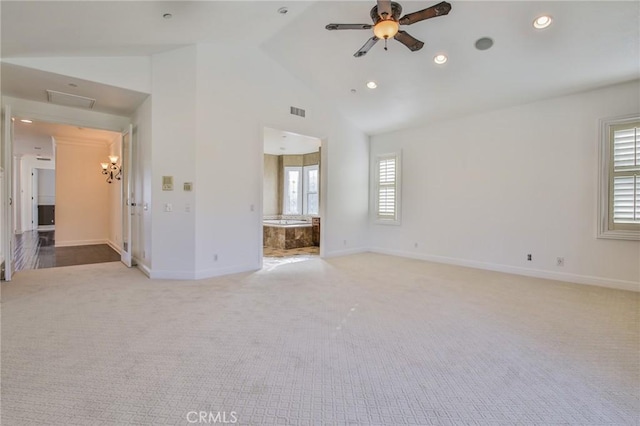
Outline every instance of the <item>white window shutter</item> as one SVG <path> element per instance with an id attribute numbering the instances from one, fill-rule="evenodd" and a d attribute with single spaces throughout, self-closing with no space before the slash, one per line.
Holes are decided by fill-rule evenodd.
<path id="1" fill-rule="evenodd" d="M 613 131 L 612 168 L 612 215 L 614 223 L 627 224 L 640 223 L 640 128 L 633 127 Z"/>
<path id="2" fill-rule="evenodd" d="M 399 167 L 398 163 L 399 159 L 398 155 L 393 154 L 378 157 L 376 164 L 377 169 L 376 194 L 376 215 L 378 220 L 383 221 L 398 221 L 398 203 L 399 205 L 398 194 L 399 188 L 398 183 L 399 179 L 398 175 Z"/>

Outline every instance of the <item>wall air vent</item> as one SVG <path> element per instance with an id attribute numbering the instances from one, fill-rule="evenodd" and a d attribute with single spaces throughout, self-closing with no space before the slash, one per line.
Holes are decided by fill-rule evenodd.
<path id="1" fill-rule="evenodd" d="M 303 109 L 291 106 L 290 109 L 291 114 L 294 115 L 302 117 L 305 117 L 305 110 Z"/>
<path id="2" fill-rule="evenodd" d="M 47 94 L 48 102 L 60 105 L 81 108 L 92 109 L 96 101 L 97 100 L 85 97 L 61 92 L 50 90 L 46 90 Z"/>
<path id="3" fill-rule="evenodd" d="M 40 161 L 51 161 L 51 158 L 45 158 L 37 157 L 36 159 Z"/>

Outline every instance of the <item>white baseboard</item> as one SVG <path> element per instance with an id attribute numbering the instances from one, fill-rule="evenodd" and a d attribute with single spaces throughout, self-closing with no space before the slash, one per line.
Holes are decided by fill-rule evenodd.
<path id="1" fill-rule="evenodd" d="M 526 276 L 573 283 L 598 286 L 631 291 L 640 292 L 640 283 L 631 281 L 575 274 L 560 272 L 526 268 L 464 259 L 394 250 L 390 250 L 381 248 L 370 248 L 371 252 L 396 256 L 434 262 L 494 271 Z"/>
<path id="2" fill-rule="evenodd" d="M 322 257 L 327 258 L 343 256 L 355 254 L 363 253 L 374 250 L 371 250 L 366 248 L 358 247 L 359 248 L 354 248 L 341 250 L 327 251 L 324 252 Z"/>
<path id="3" fill-rule="evenodd" d="M 194 271 L 187 271 L 165 270 L 149 269 L 149 277 L 152 279 L 177 280 L 195 280 L 195 275 Z"/>
<path id="4" fill-rule="evenodd" d="M 257 271 L 260 268 L 255 265 L 234 266 L 222 268 L 198 270 L 196 271 L 175 271 L 150 269 L 143 265 L 139 265 L 142 269 L 144 273 L 152 279 L 183 280 L 197 280 L 222 276 L 245 272 Z"/>
<path id="5" fill-rule="evenodd" d="M 65 247 L 76 246 L 91 245 L 104 244 L 108 244 L 108 241 L 105 239 L 102 239 L 98 240 L 86 240 L 64 241 L 60 241 L 56 240 L 55 245 L 55 247 Z"/>
<path id="6" fill-rule="evenodd" d="M 121 247 L 117 245 L 117 244 L 110 240 L 109 241 L 108 239 L 106 243 L 115 251 L 119 254 L 121 254 Z"/>
<path id="7" fill-rule="evenodd" d="M 203 279 L 245 272 L 249 272 L 256 271 L 260 269 L 260 267 L 255 265 L 245 265 L 243 266 L 236 266 L 214 269 L 199 270 L 195 272 L 195 279 Z"/>
<path id="8" fill-rule="evenodd" d="M 140 262 L 137 263 L 137 268 L 145 274 L 148 278 L 152 278 L 151 275 L 152 275 L 151 272 L 150 268 L 146 265 Z"/>

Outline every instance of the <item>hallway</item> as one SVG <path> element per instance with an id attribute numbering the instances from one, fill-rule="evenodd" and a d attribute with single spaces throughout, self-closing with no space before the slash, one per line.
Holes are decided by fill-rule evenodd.
<path id="1" fill-rule="evenodd" d="M 39 231 L 33 230 L 16 235 L 15 256 L 14 254 L 15 271 L 77 265 L 111 262 L 120 261 L 120 255 L 107 244 L 64 247 L 55 247 L 55 230 Z"/>

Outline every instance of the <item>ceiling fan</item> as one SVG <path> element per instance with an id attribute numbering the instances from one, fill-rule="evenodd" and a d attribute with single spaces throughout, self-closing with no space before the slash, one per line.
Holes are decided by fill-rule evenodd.
<path id="1" fill-rule="evenodd" d="M 399 30 L 399 25 L 410 25 L 417 22 L 439 16 L 447 15 L 451 9 L 451 5 L 445 1 L 425 9 L 408 14 L 400 18 L 402 11 L 402 6 L 398 3 L 387 0 L 377 0 L 377 5 L 371 9 L 370 14 L 373 24 L 338 24 L 332 23 L 325 26 L 326 30 L 354 30 L 369 29 L 373 28 L 374 36 L 369 39 L 354 55 L 356 57 L 364 56 L 376 43 L 380 38 L 385 40 L 385 50 L 387 50 L 387 40 L 392 37 L 409 48 L 412 51 L 420 50 L 424 44 L 422 41 L 416 39 L 403 30 Z"/>

